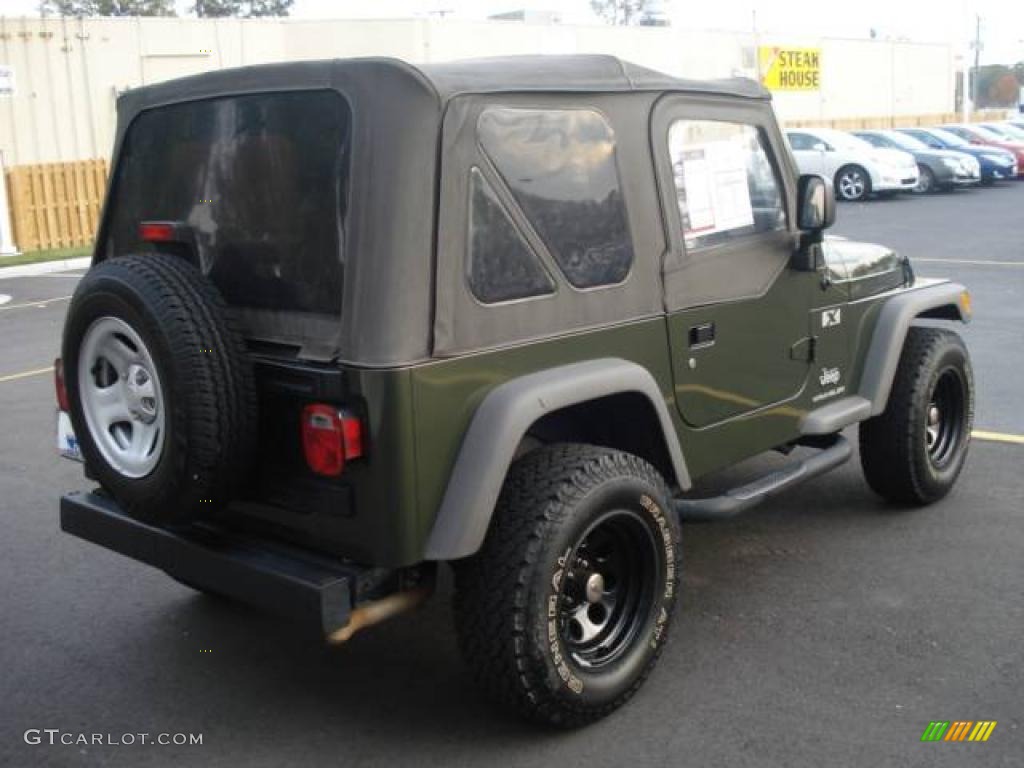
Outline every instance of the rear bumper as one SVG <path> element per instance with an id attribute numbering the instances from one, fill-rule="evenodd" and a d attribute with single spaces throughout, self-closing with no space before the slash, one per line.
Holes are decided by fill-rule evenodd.
<path id="1" fill-rule="evenodd" d="M 328 634 L 347 626 L 359 587 L 369 580 L 370 570 L 338 562 L 303 551 L 205 526 L 194 526 L 186 531 L 172 531 L 140 522 L 123 514 L 111 499 L 96 493 L 71 493 L 60 498 L 60 522 L 63 531 L 158 568 L 183 581 L 295 621 L 309 629 Z"/>

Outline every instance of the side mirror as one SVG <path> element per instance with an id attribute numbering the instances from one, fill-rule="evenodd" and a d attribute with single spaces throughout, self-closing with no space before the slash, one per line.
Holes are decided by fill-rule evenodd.
<path id="1" fill-rule="evenodd" d="M 810 174 L 803 174 L 798 181 L 798 194 L 797 198 L 798 214 L 798 228 L 805 232 L 819 232 L 831 226 L 835 220 L 835 199 L 831 182 L 821 176 Z"/>
<path id="2" fill-rule="evenodd" d="M 818 142 L 813 145 L 813 149 L 820 152 L 824 152 L 828 151 L 828 146 L 822 142 Z"/>

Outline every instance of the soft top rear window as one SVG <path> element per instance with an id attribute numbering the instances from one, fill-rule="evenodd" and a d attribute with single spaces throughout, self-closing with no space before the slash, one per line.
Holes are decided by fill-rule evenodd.
<path id="1" fill-rule="evenodd" d="M 143 112 L 130 124 L 118 162 L 105 253 L 114 256 L 147 250 L 138 238 L 138 224 L 147 220 L 183 221 L 193 228 L 202 271 L 211 277 L 229 303 L 246 308 L 337 314 L 341 309 L 344 215 L 351 116 L 346 102 L 334 91 L 305 91 L 240 95 L 164 106 Z"/>

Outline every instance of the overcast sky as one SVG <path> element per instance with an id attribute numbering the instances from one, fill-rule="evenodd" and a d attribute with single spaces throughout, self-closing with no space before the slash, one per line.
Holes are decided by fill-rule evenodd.
<path id="1" fill-rule="evenodd" d="M 1024 2 L 1013 0 L 725 0 L 710 3 L 697 0 L 662 0 L 661 4 L 676 25 L 694 28 L 751 29 L 755 21 L 762 32 L 779 40 L 787 32 L 864 38 L 874 29 L 880 35 L 919 41 L 948 41 L 962 45 L 973 32 L 973 13 L 982 15 L 983 63 L 1011 63 L 1024 59 Z M 292 15 L 305 18 L 350 17 L 370 18 L 419 16 L 443 10 L 462 18 L 484 18 L 493 13 L 522 8 L 559 11 L 566 23 L 597 23 L 586 0 L 296 0 Z M 0 0 L 0 13 L 7 15 L 36 14 L 37 0 Z M 176 0 L 180 13 L 185 13 L 194 0 Z"/>

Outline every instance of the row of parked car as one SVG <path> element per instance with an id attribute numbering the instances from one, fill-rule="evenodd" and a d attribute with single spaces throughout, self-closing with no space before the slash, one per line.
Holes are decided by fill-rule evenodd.
<path id="1" fill-rule="evenodd" d="M 966 185 L 989 184 L 1002 179 L 1024 178 L 1024 117 L 1000 122 L 952 124 L 928 128 L 920 127 L 851 131 L 820 128 L 805 128 L 786 130 L 787 137 L 802 173 L 817 174 L 833 179 L 837 198 L 850 201 L 861 200 L 874 193 L 909 191 L 924 193 Z"/>

